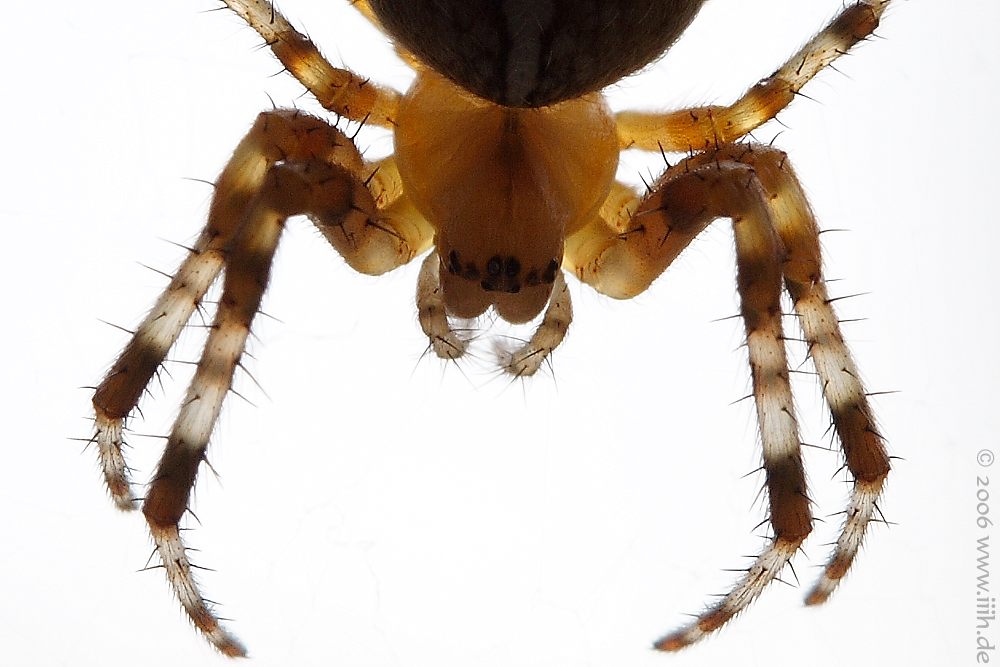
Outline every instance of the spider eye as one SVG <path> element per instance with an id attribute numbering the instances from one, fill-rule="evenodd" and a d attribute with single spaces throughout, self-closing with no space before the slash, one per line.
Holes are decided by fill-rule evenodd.
<path id="1" fill-rule="evenodd" d="M 520 263 L 515 257 L 502 258 L 495 254 L 487 263 L 487 278 L 481 282 L 481 287 L 486 291 L 500 291 L 512 294 L 520 293 L 522 283 L 519 279 Z"/>
<path id="2" fill-rule="evenodd" d="M 510 322 L 522 322 L 530 320 L 541 311 L 548 299 L 559 265 L 555 258 L 540 266 L 530 267 L 524 270 L 520 259 L 512 254 L 493 254 L 484 261 L 477 261 L 473 255 L 453 248 L 441 254 L 442 277 L 441 282 L 448 313 L 461 317 L 477 317 L 492 305 L 502 318 Z"/>

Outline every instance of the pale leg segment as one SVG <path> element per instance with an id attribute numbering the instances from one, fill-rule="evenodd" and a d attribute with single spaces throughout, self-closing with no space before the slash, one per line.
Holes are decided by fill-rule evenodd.
<path id="1" fill-rule="evenodd" d="M 859 42 L 869 37 L 878 26 L 889 0 L 864 0 L 844 9 L 835 19 L 777 70 L 750 89 L 739 100 L 728 106 L 706 106 L 661 113 L 626 111 L 616 115 L 620 146 L 654 151 L 681 152 L 706 150 L 734 142 L 774 117 L 790 103 L 808 81 Z"/>

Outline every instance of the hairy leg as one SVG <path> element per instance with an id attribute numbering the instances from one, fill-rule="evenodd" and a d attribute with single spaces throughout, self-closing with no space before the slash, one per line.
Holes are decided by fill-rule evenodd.
<path id="1" fill-rule="evenodd" d="M 778 264 L 785 287 L 792 299 L 845 455 L 847 469 L 855 480 L 841 533 L 822 575 L 805 600 L 810 604 L 823 603 L 846 573 L 858 551 L 891 465 L 857 369 L 845 343 L 822 277 L 818 225 L 784 153 L 759 144 L 728 145 L 687 159 L 665 172 L 645 199 L 630 199 L 620 187 L 613 191 L 600 219 L 567 241 L 569 269 L 600 290 L 623 299 L 644 290 L 715 216 L 733 217 L 735 224 L 743 306 L 765 459 L 775 536 L 774 557 L 761 556 L 735 590 L 690 625 L 658 641 L 657 648 L 674 649 L 687 645 L 729 618 L 759 592 L 760 586 L 754 581 L 788 560 L 797 546 L 794 529 L 779 530 L 774 518 L 781 507 L 793 526 L 802 525 L 796 505 L 807 511 L 805 487 L 788 481 L 798 479 L 798 471 L 780 473 L 768 463 L 768 425 L 763 413 L 792 415 L 785 406 L 787 381 L 783 345 L 768 352 L 748 314 L 748 306 L 756 305 L 757 317 L 774 317 L 779 304 L 754 297 L 741 276 L 757 274 L 740 250 L 740 229 L 756 206 L 766 209 L 749 217 L 766 221 L 779 242 Z M 779 358 L 783 361 L 769 375 L 781 388 L 758 390 L 758 368 Z M 729 178 L 731 193 L 713 201 L 712 184 L 726 173 L 740 174 Z M 771 485 L 772 470 L 786 481 Z M 775 502 L 775 490 L 787 497 Z"/>
<path id="2" fill-rule="evenodd" d="M 430 244 L 425 223 L 404 215 L 397 219 L 379 209 L 369 185 L 374 181 L 355 146 L 343 133 L 318 119 L 294 110 L 262 113 L 219 177 L 208 222 L 197 246 L 95 394 L 98 439 L 118 436 L 116 447 L 119 458 L 122 422 L 221 267 L 225 273 L 222 297 L 201 358 L 142 506 L 170 583 L 193 622 L 226 655 L 244 655 L 243 646 L 220 626 L 214 613 L 198 591 L 177 525 L 185 510 L 211 434 L 243 352 L 249 331 L 267 284 L 272 258 L 287 217 L 307 214 L 350 265 L 360 271 L 377 274 L 412 260 L 414 249 Z M 392 186 L 391 169 L 387 169 L 375 192 L 392 209 L 406 203 Z M 194 261 L 206 254 L 215 259 L 206 275 L 202 265 Z M 188 281 L 193 271 L 199 282 Z M 172 323 L 166 334 L 163 322 Z"/>
<path id="3" fill-rule="evenodd" d="M 613 297 L 628 298 L 644 290 L 712 220 L 722 217 L 732 218 L 735 232 L 741 312 L 744 319 L 770 509 L 773 538 L 731 591 L 687 626 L 657 641 L 656 648 L 676 651 L 716 629 L 747 607 L 793 556 L 811 529 L 811 518 L 800 451 L 800 439 L 792 401 L 782 327 L 780 303 L 784 254 L 764 191 L 752 168 L 735 160 L 721 159 L 676 166 L 664 173 L 622 230 L 619 224 L 600 226 L 596 223 L 567 240 L 567 262 L 581 279 Z M 618 197 L 626 211 L 634 205 L 625 197 Z"/>
<path id="4" fill-rule="evenodd" d="M 832 417 L 834 428 L 844 453 L 846 466 L 854 481 L 840 536 L 822 574 L 805 599 L 808 604 L 818 604 L 826 600 L 847 572 L 861 545 L 868 523 L 874 518 L 877 500 L 890 470 L 890 461 L 882 437 L 877 428 L 860 373 L 845 343 L 822 276 L 819 231 L 808 203 L 782 152 L 764 147 L 755 147 L 752 151 L 743 153 L 742 160 L 752 164 L 771 200 L 776 230 L 789 255 L 784 268 L 786 288 L 791 297 Z"/>
<path id="5" fill-rule="evenodd" d="M 616 115 L 620 146 L 654 151 L 679 152 L 706 150 L 736 141 L 775 116 L 788 105 L 803 86 L 822 69 L 847 52 L 857 43 L 869 37 L 878 26 L 889 0 L 863 0 L 845 9 L 825 28 L 806 44 L 781 67 L 747 91 L 739 100 L 728 106 L 706 106 L 661 113 L 626 111 Z"/>
<path id="6" fill-rule="evenodd" d="M 661 650 L 676 650 L 691 644 L 720 627 L 749 605 L 782 570 L 795 554 L 811 529 L 811 516 L 801 455 L 799 431 L 794 411 L 781 319 L 781 247 L 766 217 L 733 211 L 732 215 L 735 234 L 741 314 L 745 322 L 746 340 L 763 454 L 763 461 L 774 537 L 728 594 L 699 615 L 693 622 L 659 639 L 654 646 Z"/>
<path id="7" fill-rule="evenodd" d="M 347 70 L 333 67 L 308 38 L 299 32 L 266 0 L 222 0 L 225 4 L 247 22 L 264 40 L 287 70 L 309 90 L 324 108 L 351 120 L 389 128 L 394 126 L 399 97 L 397 92 L 377 85 Z M 361 3 L 359 9 L 367 16 L 371 16 L 366 3 Z"/>
<path id="8" fill-rule="evenodd" d="M 125 420 L 138 403 L 142 394 L 210 286 L 222 269 L 222 249 L 233 233 L 233 229 L 214 229 L 203 233 L 175 274 L 167 288 L 142 322 L 97 389 L 92 400 L 95 411 L 95 432 L 93 440 L 96 444 L 106 485 L 116 506 L 123 510 L 133 510 L 135 501 L 131 488 L 129 469 L 123 454 L 123 429 Z"/>

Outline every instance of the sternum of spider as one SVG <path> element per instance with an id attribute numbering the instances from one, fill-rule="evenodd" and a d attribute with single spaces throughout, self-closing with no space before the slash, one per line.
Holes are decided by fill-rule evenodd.
<path id="1" fill-rule="evenodd" d="M 618 147 L 615 125 L 602 98 L 595 94 L 542 109 L 501 107 L 467 93 L 435 73 L 424 70 L 400 104 L 395 135 L 396 157 L 403 186 L 410 198 L 435 229 L 445 305 L 451 315 L 475 318 L 492 305 L 507 322 L 526 322 L 538 314 L 545 305 L 562 262 L 564 237 L 591 221 L 609 193 L 617 165 Z"/>

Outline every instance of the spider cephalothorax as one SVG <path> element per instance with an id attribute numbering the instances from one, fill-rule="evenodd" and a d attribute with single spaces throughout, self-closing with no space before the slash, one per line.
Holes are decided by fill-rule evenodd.
<path id="1" fill-rule="evenodd" d="M 395 155 L 369 163 L 336 125 L 293 109 L 262 112 L 218 179 L 207 225 L 169 285 L 95 392 L 96 442 L 109 491 L 122 510 L 136 505 L 122 450 L 123 423 L 214 281 L 224 272 L 222 293 L 203 353 L 142 506 L 169 581 L 193 622 L 224 654 L 244 655 L 243 646 L 224 629 L 195 584 L 178 527 L 267 284 L 271 264 L 286 218 L 305 214 L 353 269 L 373 275 L 391 270 L 426 252 L 416 285 L 419 322 L 437 355 L 455 360 L 467 346 L 448 318 L 473 318 L 491 309 L 509 322 L 526 322 L 544 312 L 531 338 L 502 364 L 513 375 L 532 375 L 563 338 L 572 316 L 564 272 L 614 298 L 629 298 L 645 290 L 713 219 L 732 219 L 736 246 L 737 278 L 762 449 L 773 537 L 731 591 L 688 625 L 658 640 L 657 649 L 680 649 L 721 626 L 745 607 L 781 572 L 810 532 L 812 523 L 789 379 L 781 298 L 789 295 L 854 482 L 840 537 L 807 602 L 824 602 L 853 563 L 890 467 L 856 366 L 843 340 L 823 281 L 817 224 L 784 152 L 742 138 L 775 116 L 816 73 L 874 31 L 889 0 L 863 0 L 849 7 L 781 67 L 729 106 L 707 106 L 660 113 L 610 112 L 599 90 L 647 64 L 669 47 L 694 17 L 704 0 L 494 0 L 477 4 L 458 0 L 356 0 L 353 5 L 397 39 L 397 50 L 418 73 L 414 85 L 402 95 L 331 64 L 265 0 L 223 0 L 262 36 L 282 63 L 327 109 L 347 119 L 388 128 L 394 132 Z M 626 148 L 682 154 L 641 195 L 615 179 L 618 153 Z"/>
<path id="2" fill-rule="evenodd" d="M 525 322 L 536 316 L 546 305 L 564 254 L 564 238 L 592 220 L 609 192 L 617 164 L 618 143 L 610 113 L 600 96 L 592 95 L 542 108 L 504 107 L 476 98 L 433 72 L 423 72 L 400 104 L 395 135 L 396 159 L 401 178 L 418 210 L 435 226 L 444 300 L 449 313 L 464 318 L 479 316 L 490 305 L 509 322 Z"/>

